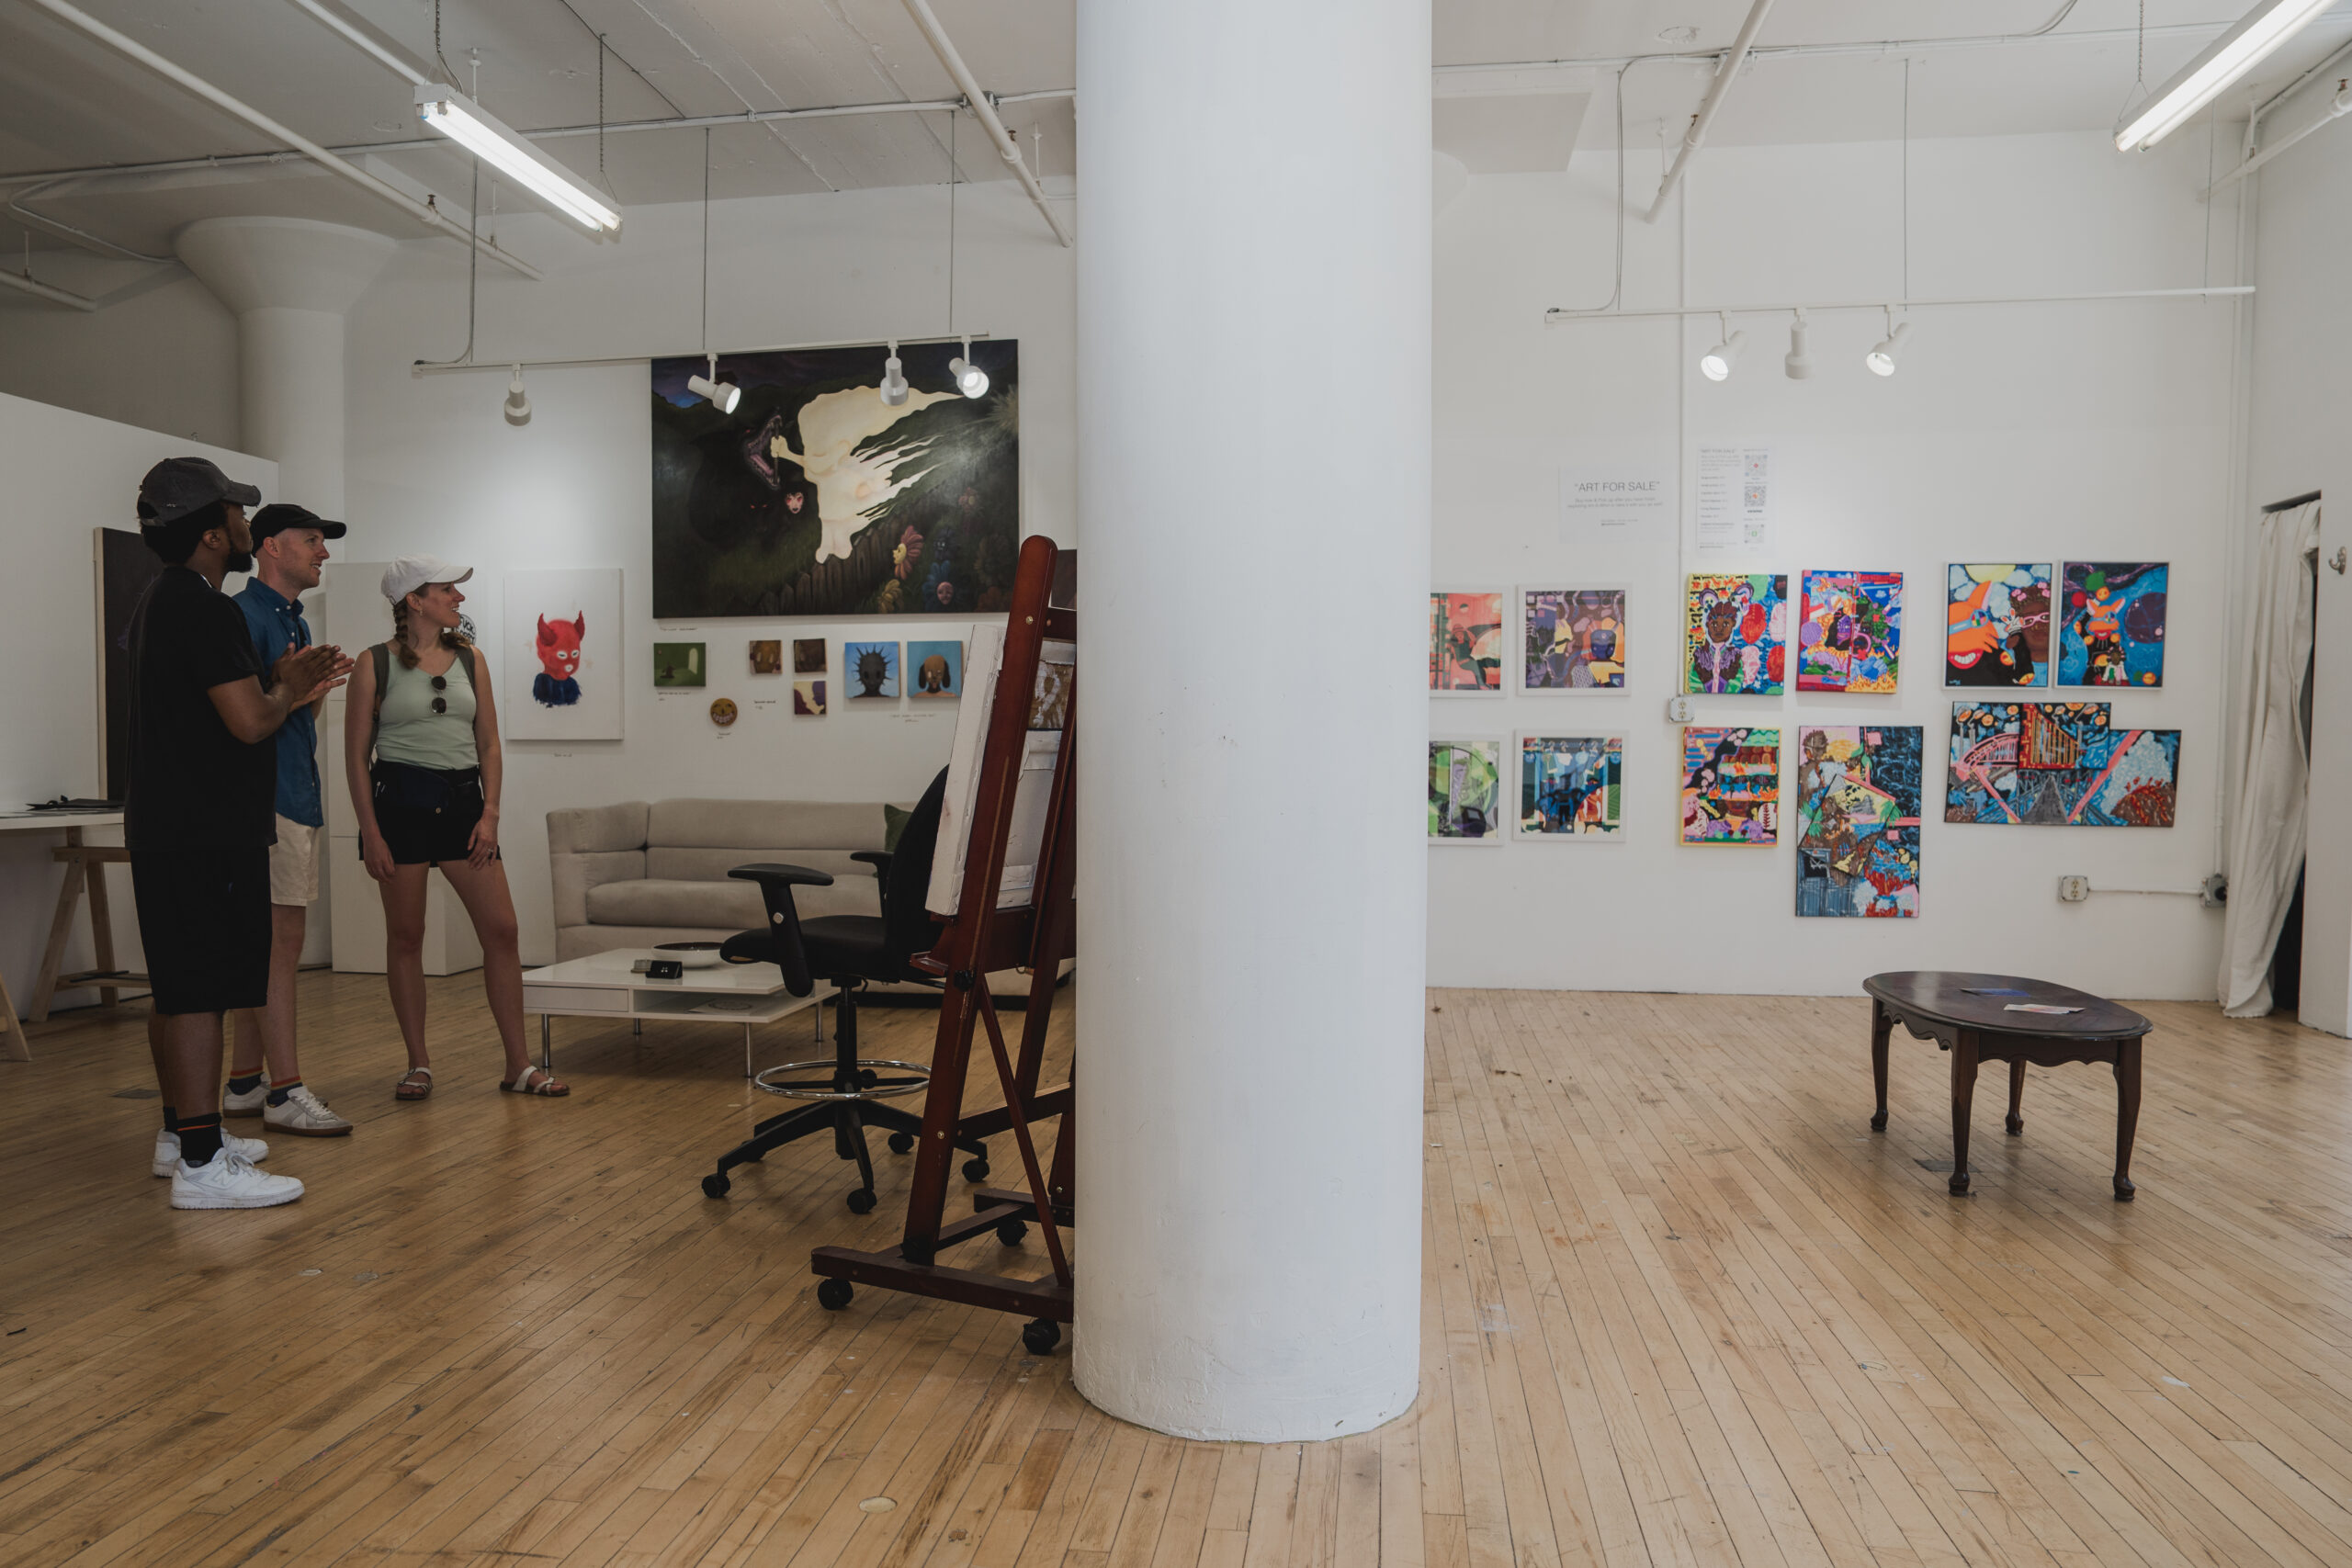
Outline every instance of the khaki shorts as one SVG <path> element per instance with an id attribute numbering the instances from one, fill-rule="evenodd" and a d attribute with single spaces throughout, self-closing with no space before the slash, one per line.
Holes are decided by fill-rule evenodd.
<path id="1" fill-rule="evenodd" d="M 320 887 L 320 842 L 323 829 L 298 823 L 279 815 L 276 818 L 277 841 L 269 852 L 270 903 L 277 906 L 305 907 L 316 901 Z"/>

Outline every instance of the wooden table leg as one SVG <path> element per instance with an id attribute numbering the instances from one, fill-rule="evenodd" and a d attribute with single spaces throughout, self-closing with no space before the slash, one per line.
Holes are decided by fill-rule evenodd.
<path id="1" fill-rule="evenodd" d="M 0 1060 L 28 1062 L 32 1059 L 28 1038 L 17 1016 L 13 999 L 8 991 L 4 976 L 0 976 Z"/>
<path id="2" fill-rule="evenodd" d="M 85 866 L 85 873 L 90 908 L 96 969 L 104 974 L 112 974 L 117 969 L 107 879 L 105 862 L 92 862 Z M 111 985 L 99 985 L 98 989 L 103 1007 L 114 1007 L 119 1003 L 121 988 Z"/>
<path id="3" fill-rule="evenodd" d="M 84 888 L 87 867 L 77 858 L 66 862 L 48 944 L 35 986 L 28 1018 L 35 1023 L 46 1021 L 51 1007 L 72 925 Z M 82 829 L 71 827 L 65 830 L 67 847 L 78 847 L 82 841 Z"/>
<path id="4" fill-rule="evenodd" d="M 2022 1134 L 2021 1102 L 2025 1081 L 2027 1063 L 2022 1059 L 2018 1058 L 2010 1061 L 2009 1096 L 2006 1130 L 2011 1136 Z"/>
<path id="5" fill-rule="evenodd" d="M 1948 1190 L 1954 1196 L 1966 1195 L 1970 1192 L 1969 1148 L 1971 1107 L 1978 1066 L 1979 1037 L 1973 1030 L 1960 1030 L 1952 1051 L 1951 1089 L 1953 1134 L 1953 1169 L 1948 1180 Z"/>
<path id="6" fill-rule="evenodd" d="M 1877 1107 L 1871 1122 L 1872 1132 L 1884 1132 L 1888 1119 L 1889 1043 L 1893 1020 L 1883 1001 L 1873 997 L 1871 1019 L 1871 1061 Z"/>
<path id="7" fill-rule="evenodd" d="M 2134 1039 L 2118 1043 L 2114 1069 L 2119 1093 L 2117 1145 L 2117 1160 L 2113 1180 L 2114 1195 L 2118 1201 L 2132 1201 L 2137 1190 L 2129 1175 L 2141 1100 L 2142 1041 Z"/>

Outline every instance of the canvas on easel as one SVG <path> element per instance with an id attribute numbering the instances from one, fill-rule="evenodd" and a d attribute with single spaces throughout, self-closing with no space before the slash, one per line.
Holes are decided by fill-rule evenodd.
<path id="1" fill-rule="evenodd" d="M 1076 616 L 1054 591 L 1057 547 L 1040 536 L 1023 542 L 1006 626 L 974 626 L 967 649 L 965 701 L 959 712 L 926 906 L 944 923 L 931 952 L 912 963 L 945 982 L 902 1241 L 888 1252 L 824 1246 L 811 1253 L 820 1304 L 836 1311 L 848 1305 L 856 1283 L 1023 1314 L 1023 1341 L 1034 1353 L 1049 1351 L 1072 1316 L 1073 1277 L 1060 1231 L 1074 1222 L 1072 1087 L 1039 1090 L 1038 1080 L 1062 962 L 1075 955 L 1074 817 Z M 956 1145 L 1009 1132 L 1019 1150 L 1023 1189 L 977 1188 L 973 1213 L 949 1223 L 944 1211 Z M 942 1251 L 990 1231 L 1010 1246 L 1033 1224 L 1040 1228 L 1053 1271 L 1035 1280 L 950 1267 L 936 1261 Z M 1017 1051 L 1008 1044 L 986 981 L 989 975 L 1018 967 L 1031 976 Z M 967 1115 L 963 1104 L 976 1033 L 984 1035 L 1005 1105 Z M 1031 1127 L 1050 1115 L 1061 1118 L 1048 1171 L 1041 1163 Z M 963 1167 L 967 1179 L 986 1180 L 985 1156 Z"/>

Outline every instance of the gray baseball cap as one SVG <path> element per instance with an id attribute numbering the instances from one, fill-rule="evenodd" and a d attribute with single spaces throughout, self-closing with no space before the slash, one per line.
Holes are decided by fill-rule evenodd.
<path id="1" fill-rule="evenodd" d="M 262 493 L 254 487 L 231 480 L 217 465 L 203 457 L 190 456 L 166 458 L 153 466 L 141 480 L 136 512 L 142 526 L 159 526 L 184 517 L 219 501 L 247 508 L 259 506 Z"/>

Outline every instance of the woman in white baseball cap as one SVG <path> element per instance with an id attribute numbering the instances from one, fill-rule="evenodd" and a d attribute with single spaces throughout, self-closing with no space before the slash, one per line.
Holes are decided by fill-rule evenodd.
<path id="1" fill-rule="evenodd" d="M 362 858 L 379 887 L 386 916 L 388 984 L 410 1064 L 394 1092 L 400 1100 L 424 1100 L 432 1090 L 422 956 L 428 870 L 437 864 L 467 909 L 483 952 L 483 985 L 506 1056 L 503 1089 L 548 1098 L 568 1094 L 569 1088 L 529 1062 L 525 1043 L 516 917 L 497 845 L 503 763 L 492 693 L 460 627 L 463 584 L 472 571 L 431 556 L 409 556 L 391 562 L 381 582 L 393 619 L 394 637 L 360 656 L 350 684 L 350 711 L 373 713 L 372 727 L 346 721 L 346 773 L 359 825 Z"/>

